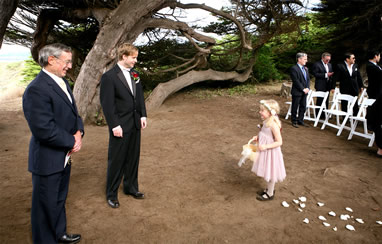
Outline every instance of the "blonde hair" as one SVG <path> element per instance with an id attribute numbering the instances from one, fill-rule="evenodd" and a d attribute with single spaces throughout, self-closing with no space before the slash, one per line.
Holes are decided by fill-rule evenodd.
<path id="1" fill-rule="evenodd" d="M 278 116 L 280 109 L 278 102 L 272 99 L 268 99 L 270 100 L 261 100 L 260 103 L 260 109 L 265 109 L 269 111 L 271 115 L 265 122 L 267 127 L 270 127 L 271 124 L 274 123 L 280 128 L 281 128 L 281 122 Z"/>
<path id="2" fill-rule="evenodd" d="M 130 56 L 137 52 L 138 52 L 138 48 L 133 45 L 129 43 L 124 43 L 118 47 L 118 59 L 119 61 L 123 59 L 123 55 Z"/>

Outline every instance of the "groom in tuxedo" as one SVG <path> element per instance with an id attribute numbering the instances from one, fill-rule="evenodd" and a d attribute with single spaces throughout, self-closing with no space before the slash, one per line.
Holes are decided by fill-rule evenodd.
<path id="1" fill-rule="evenodd" d="M 290 72 L 290 76 L 292 80 L 292 87 L 291 91 L 292 99 L 292 107 L 291 112 L 292 126 L 298 129 L 298 125 L 307 126 L 303 121 L 306 108 L 307 95 L 310 89 L 310 81 L 308 69 L 305 66 L 307 62 L 307 53 L 296 53 L 297 65 L 292 66 Z M 298 115 L 296 114 L 298 110 Z"/>
<path id="2" fill-rule="evenodd" d="M 140 81 L 138 72 L 133 69 L 137 61 L 138 53 L 138 48 L 128 43 L 124 43 L 118 49 L 118 63 L 111 69 L 102 75 L 101 79 L 100 96 L 101 105 L 109 128 L 109 137 L 108 160 L 106 190 L 106 197 L 108 205 L 113 208 L 118 208 L 120 205 L 118 198 L 118 189 L 123 177 L 123 191 L 126 195 L 130 195 L 137 199 L 144 199 L 144 194 L 138 189 L 138 170 L 140 153 L 141 129 L 145 129 L 147 124 L 146 117 L 146 111 L 142 86 Z"/>
<path id="3" fill-rule="evenodd" d="M 321 56 L 321 60 L 314 63 L 312 69 L 312 73 L 315 78 L 315 90 L 317 91 L 321 91 L 325 92 L 334 90 L 335 85 L 336 84 L 332 82 L 333 71 L 331 63 L 329 63 L 331 59 L 331 54 L 326 52 L 324 52 Z M 321 106 L 323 99 L 322 97 L 318 97 L 316 103 L 317 106 Z M 328 108 L 329 100 L 330 99 L 327 99 L 326 104 L 326 108 Z M 317 113 L 318 111 L 320 109 L 317 109 Z"/>
<path id="4" fill-rule="evenodd" d="M 63 78 L 72 66 L 72 55 L 70 47 L 58 43 L 45 46 L 39 52 L 39 62 L 42 69 L 35 79 L 28 85 L 23 96 L 23 111 L 32 134 L 29 149 L 28 169 L 32 174 L 33 191 L 32 196 L 31 219 L 33 243 L 77 243 L 82 237 L 78 234 L 67 234 L 66 229 L 67 224 L 66 217 L 65 204 L 68 192 L 71 167 L 69 157 L 81 149 L 84 130 L 83 122 L 80 117 L 68 82 Z"/>

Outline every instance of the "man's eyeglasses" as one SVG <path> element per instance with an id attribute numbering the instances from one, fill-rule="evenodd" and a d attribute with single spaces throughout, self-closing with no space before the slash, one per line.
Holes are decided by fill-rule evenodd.
<path id="1" fill-rule="evenodd" d="M 54 55 L 55 58 L 63 62 L 67 65 L 72 64 L 72 60 L 63 60 L 55 56 Z"/>

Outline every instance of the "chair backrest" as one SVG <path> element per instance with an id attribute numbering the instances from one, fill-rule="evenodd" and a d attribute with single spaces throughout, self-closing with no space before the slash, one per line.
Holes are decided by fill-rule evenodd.
<path id="1" fill-rule="evenodd" d="M 368 95 L 366 90 L 368 89 L 364 88 L 358 99 L 358 106 L 360 106 L 365 98 L 368 98 Z"/>
<path id="2" fill-rule="evenodd" d="M 357 100 L 357 96 L 355 96 L 344 94 L 338 94 L 336 97 L 337 102 L 338 100 L 337 104 L 341 101 L 345 101 L 349 102 L 347 104 L 347 112 L 352 111 L 353 108 Z M 338 107 L 337 108 L 338 110 Z"/>
<path id="3" fill-rule="evenodd" d="M 367 111 L 367 107 L 372 105 L 374 103 L 376 99 L 374 99 L 364 98 L 360 106 L 357 116 L 359 118 L 365 118 L 366 116 Z"/>
<path id="4" fill-rule="evenodd" d="M 317 91 L 312 91 L 308 100 L 308 105 L 314 106 L 315 104 L 314 98 L 320 97 L 323 98 L 322 104 L 326 106 L 326 100 L 329 94 L 329 92 Z"/>

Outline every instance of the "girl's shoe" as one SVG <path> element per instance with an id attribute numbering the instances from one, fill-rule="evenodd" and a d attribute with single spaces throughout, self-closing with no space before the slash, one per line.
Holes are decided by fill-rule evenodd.
<path id="1" fill-rule="evenodd" d="M 258 196 L 259 195 L 263 195 L 263 193 L 265 193 L 269 190 L 267 189 L 264 189 L 260 190 L 256 192 Z M 274 193 L 275 195 L 275 191 L 274 189 Z"/>
<path id="2" fill-rule="evenodd" d="M 274 196 L 275 195 L 270 196 L 266 193 L 268 192 L 263 192 L 263 194 L 257 196 L 256 199 L 260 201 L 266 201 L 273 200 Z"/>

